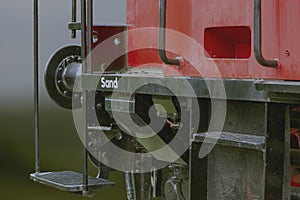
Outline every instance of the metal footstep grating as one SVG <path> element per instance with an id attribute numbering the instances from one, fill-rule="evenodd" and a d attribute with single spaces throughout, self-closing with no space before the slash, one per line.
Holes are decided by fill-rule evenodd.
<path id="1" fill-rule="evenodd" d="M 213 143 L 213 142 L 219 145 L 235 147 L 250 149 L 263 150 L 265 149 L 265 137 L 252 135 L 234 133 L 226 132 L 207 132 L 205 133 L 201 133 L 193 134 L 195 143 L 196 142 L 204 142 L 206 138 L 208 143 Z"/>
<path id="2" fill-rule="evenodd" d="M 61 172 L 53 172 L 35 173 L 30 175 L 31 179 L 35 181 L 36 182 L 62 190 L 70 192 L 78 192 L 82 191 L 83 181 L 83 175 L 80 173 L 69 171 L 63 171 Z M 114 182 L 110 182 L 107 180 L 101 178 L 89 177 L 88 179 L 89 187 L 88 185 L 89 190 L 95 190 L 103 188 L 113 187 L 115 184 Z"/>

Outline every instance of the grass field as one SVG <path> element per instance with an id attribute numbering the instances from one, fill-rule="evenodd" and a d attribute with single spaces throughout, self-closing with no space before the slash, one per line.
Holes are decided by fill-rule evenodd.
<path id="1" fill-rule="evenodd" d="M 61 191 L 33 182 L 29 179 L 29 174 L 34 172 L 34 136 L 33 111 L 29 109 L 26 111 L 1 111 L 0 116 L 1 127 L 0 132 L 0 183 L 1 199 L 6 200 L 16 200 L 20 199 L 25 200 L 72 200 L 87 199 L 76 194 L 73 194 Z M 82 168 L 81 153 L 82 147 L 73 124 L 72 113 L 56 108 L 50 108 L 41 110 L 41 171 L 49 171 L 72 170 L 80 172 Z M 109 189 L 103 189 L 98 191 L 94 198 L 103 200 L 107 199 L 112 200 L 121 200 L 126 199 L 123 174 L 112 173 L 110 180 L 117 182 L 116 187 Z M 95 175 L 96 171 L 90 166 L 91 175 Z"/>

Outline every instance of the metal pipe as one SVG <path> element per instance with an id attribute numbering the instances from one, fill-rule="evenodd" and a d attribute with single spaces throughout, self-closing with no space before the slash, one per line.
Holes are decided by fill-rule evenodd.
<path id="1" fill-rule="evenodd" d="M 127 196 L 127 200 L 135 200 L 135 190 L 134 185 L 133 174 L 130 172 L 125 172 L 125 180 L 126 186 Z"/>
<path id="2" fill-rule="evenodd" d="M 72 21 L 74 24 L 77 20 L 77 0 L 72 0 Z M 72 29 L 74 30 L 71 30 L 71 36 L 74 40 L 76 37 L 76 29 Z"/>
<path id="3" fill-rule="evenodd" d="M 82 195 L 85 196 L 89 196 L 88 179 L 88 153 L 86 148 L 84 144 L 83 149 L 83 178 Z"/>
<path id="4" fill-rule="evenodd" d="M 85 90 L 82 97 L 83 99 L 82 103 L 83 107 L 83 113 L 84 127 L 85 125 L 83 136 L 83 143 L 84 141 L 83 148 L 83 181 L 82 192 L 83 196 L 88 196 L 88 153 L 86 147 L 87 139 L 87 130 L 86 111 L 86 103 L 87 93 Z M 85 73 L 86 71 L 86 44 L 86 1 L 88 0 L 81 0 L 81 34 L 82 54 L 82 72 Z"/>
<path id="5" fill-rule="evenodd" d="M 34 56 L 34 118 L 35 128 L 34 126 L 35 132 L 35 172 L 38 173 L 40 172 L 40 161 L 39 156 L 40 158 L 39 145 L 39 9 L 38 0 L 34 0 L 34 42 L 33 46 Z"/>
<path id="6" fill-rule="evenodd" d="M 92 73 L 92 53 L 91 55 L 92 47 L 92 43 L 91 45 L 92 39 L 92 27 L 93 19 L 92 21 L 93 13 L 92 9 L 93 1 L 94 0 L 87 0 L 87 6 L 86 15 L 87 13 L 86 20 L 86 37 L 87 35 L 86 39 L 87 55 L 86 60 L 87 58 L 87 73 Z"/>
<path id="7" fill-rule="evenodd" d="M 160 0 L 160 12 L 159 27 L 160 25 L 159 32 L 159 56 L 162 62 L 169 65 L 180 65 L 180 59 L 169 59 L 166 55 L 165 47 L 166 39 L 166 35 L 165 31 L 166 27 L 166 0 Z"/>
<path id="8" fill-rule="evenodd" d="M 262 53 L 262 49 L 261 47 L 262 45 L 262 41 L 261 37 L 262 33 L 261 28 L 261 0 L 254 0 L 254 52 L 256 59 L 258 62 L 260 64 L 265 67 L 276 68 L 276 70 L 279 66 L 279 64 L 277 60 L 267 60 L 263 57 Z"/>
<path id="9" fill-rule="evenodd" d="M 82 24 L 82 51 L 83 49 L 82 56 L 83 63 L 82 67 L 83 73 L 91 73 L 91 59 L 89 54 L 91 51 L 91 41 L 92 13 L 92 0 L 82 0 Z M 87 137 L 88 128 L 87 115 L 87 102 L 89 101 L 88 96 L 88 91 L 84 91 L 83 94 L 83 103 L 82 101 L 83 109 L 83 116 L 85 129 L 84 130 L 84 137 L 83 158 L 83 195 L 85 196 L 89 196 L 88 170 L 88 152 L 86 147 L 88 142 Z"/>
<path id="10" fill-rule="evenodd" d="M 86 47 L 86 5 L 85 1 L 87 0 L 81 0 L 81 42 L 82 50 L 81 54 L 82 62 L 82 73 L 85 73 L 86 71 L 86 59 L 85 59 L 87 54 L 86 51 L 87 50 Z"/>

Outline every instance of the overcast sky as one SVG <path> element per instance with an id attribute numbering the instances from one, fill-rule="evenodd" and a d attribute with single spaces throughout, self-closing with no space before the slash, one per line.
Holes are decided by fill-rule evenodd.
<path id="1" fill-rule="evenodd" d="M 33 17 L 33 0 L 0 0 L 0 60 L 1 64 L 0 83 L 0 108 L 7 108 L 13 106 L 21 107 L 30 105 L 32 103 L 33 85 Z M 67 25 L 70 20 L 71 12 L 71 0 L 40 0 L 40 32 L 41 36 L 40 41 L 40 63 L 41 69 L 39 78 L 43 79 L 44 67 L 52 53 L 62 46 L 69 44 L 79 44 L 79 39 L 76 40 L 70 39 L 70 33 L 67 28 Z M 126 23 L 126 0 L 94 0 L 95 10 L 95 24 L 116 23 Z M 43 101 L 52 104 L 44 91 L 44 86 L 42 83 L 41 88 Z M 80 19 L 79 14 L 77 19 Z"/>

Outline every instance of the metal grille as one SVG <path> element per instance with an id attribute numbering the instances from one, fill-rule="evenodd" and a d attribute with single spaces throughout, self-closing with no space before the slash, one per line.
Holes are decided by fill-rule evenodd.
<path id="1" fill-rule="evenodd" d="M 74 172 L 70 171 L 64 171 L 60 172 L 48 172 L 35 174 L 31 174 L 31 178 L 35 181 L 46 185 L 54 187 L 59 189 L 68 191 L 73 192 L 77 192 L 82 191 L 83 179 L 83 177 L 81 173 Z M 105 187 L 112 187 L 116 184 L 115 183 L 107 181 L 107 180 L 99 178 L 90 177 L 88 178 L 89 188 L 90 190 L 94 190 L 99 189 Z"/>
<path id="2" fill-rule="evenodd" d="M 265 147 L 265 137 L 261 136 L 249 135 L 245 134 L 241 134 L 225 132 L 219 133 L 213 132 L 210 132 L 206 133 L 200 133 L 194 134 L 194 141 L 197 142 L 202 142 L 206 139 L 208 139 L 207 143 L 208 142 L 210 142 L 210 138 L 213 143 L 217 140 L 217 144 L 225 146 L 229 146 L 242 148 L 251 149 L 263 150 Z"/>

